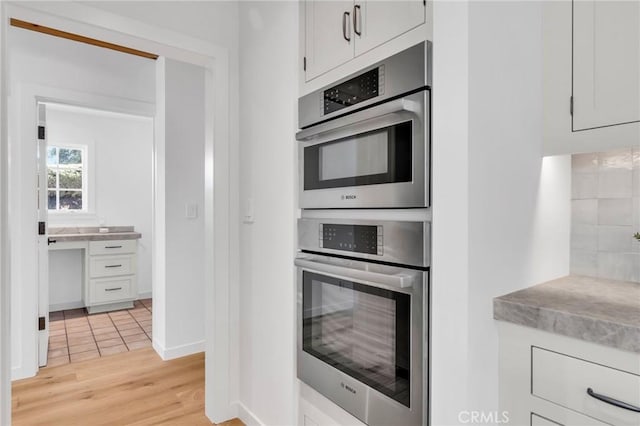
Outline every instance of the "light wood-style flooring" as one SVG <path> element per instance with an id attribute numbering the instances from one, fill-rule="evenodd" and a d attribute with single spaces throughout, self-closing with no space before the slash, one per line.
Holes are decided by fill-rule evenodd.
<path id="1" fill-rule="evenodd" d="M 12 409 L 13 424 L 17 426 L 27 426 L 45 425 L 49 426 L 124 425 L 155 425 L 188 426 L 213 425 L 204 414 L 204 353 L 169 361 L 162 361 L 151 347 L 138 350 L 76 363 L 41 369 L 36 377 L 13 382 Z M 242 422 L 236 419 L 224 423 L 225 426 L 243 426 Z"/>

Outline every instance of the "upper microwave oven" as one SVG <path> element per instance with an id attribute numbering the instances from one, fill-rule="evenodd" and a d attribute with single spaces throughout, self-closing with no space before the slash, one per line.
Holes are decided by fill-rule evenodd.
<path id="1" fill-rule="evenodd" d="M 423 42 L 322 89 L 304 96 L 298 101 L 300 130 L 295 137 L 300 143 L 299 149 L 300 207 L 306 209 L 339 208 L 412 208 L 429 206 L 430 170 L 430 42 Z"/>

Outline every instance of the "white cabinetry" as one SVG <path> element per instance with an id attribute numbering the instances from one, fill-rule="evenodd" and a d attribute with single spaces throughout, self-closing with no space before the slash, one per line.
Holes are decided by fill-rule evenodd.
<path id="1" fill-rule="evenodd" d="M 624 408 L 618 405 L 640 406 L 640 354 L 625 351 L 555 334 L 498 321 L 500 336 L 500 410 L 508 413 L 510 424 L 540 426 L 590 426 L 610 424 L 624 426 L 640 426 L 640 413 Z"/>
<path id="2" fill-rule="evenodd" d="M 130 307 L 137 296 L 137 282 L 136 278 L 137 266 L 137 240 L 113 240 L 109 241 L 90 241 L 88 248 L 88 282 L 85 287 L 85 304 L 89 313 L 93 313 Z"/>
<path id="3" fill-rule="evenodd" d="M 353 5 L 353 0 L 339 1 L 318 1 L 305 1 L 305 24 L 306 32 L 305 36 L 306 80 L 309 80 L 333 68 L 346 62 L 354 57 L 354 43 L 351 31 L 352 25 L 351 16 Z"/>
<path id="4" fill-rule="evenodd" d="M 355 1 L 354 11 L 355 15 L 354 27 L 355 45 L 355 55 L 357 56 L 382 44 L 424 23 L 425 19 L 425 6 L 422 0 L 384 2 L 386 1 Z"/>
<path id="5" fill-rule="evenodd" d="M 573 11 L 573 90 L 574 102 L 573 131 L 640 121 L 640 1 L 575 1 Z"/>
<path id="6" fill-rule="evenodd" d="M 304 4 L 304 29 L 301 37 L 305 49 L 304 53 L 305 63 L 304 68 L 305 81 L 309 81 L 390 40 L 420 25 L 425 23 L 426 9 L 424 0 L 380 1 L 347 0 L 340 1 L 306 0 Z"/>
<path id="7" fill-rule="evenodd" d="M 557 154 L 600 151 L 640 144 L 640 1 L 594 1 L 569 1 L 545 2 L 543 17 L 543 79 L 544 101 L 543 110 L 545 143 L 544 154 Z"/>

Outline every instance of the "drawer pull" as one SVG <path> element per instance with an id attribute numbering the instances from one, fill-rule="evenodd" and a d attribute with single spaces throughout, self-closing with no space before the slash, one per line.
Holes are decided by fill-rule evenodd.
<path id="1" fill-rule="evenodd" d="M 105 291 L 115 291 L 120 290 L 123 288 L 121 287 L 117 287 L 115 288 L 106 288 Z"/>
<path id="2" fill-rule="evenodd" d="M 113 268 L 122 267 L 122 264 L 119 264 L 115 265 L 105 265 L 105 268 Z"/>
<path id="3" fill-rule="evenodd" d="M 587 394 L 592 397 L 608 404 L 616 406 L 620 408 L 640 413 L 640 408 L 636 406 L 626 403 L 604 395 L 599 394 L 593 391 L 591 387 L 587 389 Z"/>
<path id="4" fill-rule="evenodd" d="M 113 249 L 122 248 L 122 245 L 119 245 L 115 246 L 105 246 L 105 249 Z"/>

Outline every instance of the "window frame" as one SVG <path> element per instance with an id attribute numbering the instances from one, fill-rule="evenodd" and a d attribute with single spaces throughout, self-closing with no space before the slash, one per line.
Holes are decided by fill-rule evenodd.
<path id="1" fill-rule="evenodd" d="M 77 143 L 69 142 L 59 143 L 48 141 L 47 146 L 47 153 L 50 148 L 80 150 L 82 157 L 81 167 L 82 171 L 82 187 L 80 190 L 82 194 L 82 209 L 49 209 L 47 203 L 47 211 L 49 215 L 58 215 L 62 216 L 71 215 L 93 215 L 95 210 L 92 201 L 93 190 L 91 174 L 93 164 L 88 143 Z M 50 190 L 55 190 L 58 197 L 61 190 L 66 190 L 59 188 L 59 177 L 57 181 L 57 187 L 54 189 L 48 187 L 48 176 L 46 180 L 47 184 L 47 199 Z M 51 166 L 47 162 L 46 167 L 47 177 Z M 57 171 L 59 164 L 55 165 Z"/>

